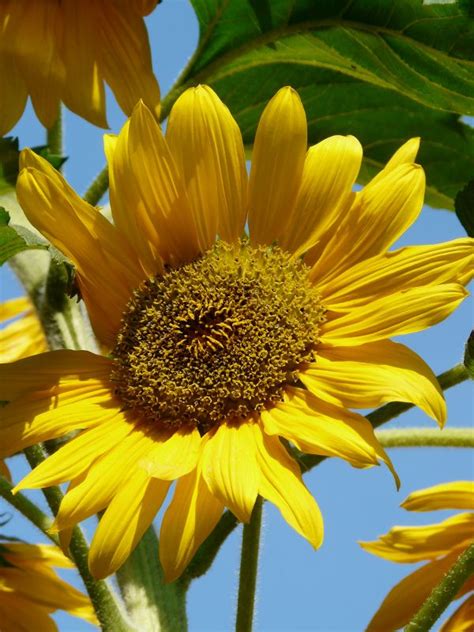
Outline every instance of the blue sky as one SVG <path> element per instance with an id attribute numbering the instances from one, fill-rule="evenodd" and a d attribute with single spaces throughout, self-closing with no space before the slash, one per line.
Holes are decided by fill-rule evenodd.
<path id="1" fill-rule="evenodd" d="M 398 508 L 399 503 L 413 490 L 445 481 L 473 478 L 473 460 L 470 451 L 459 449 L 392 449 L 390 453 L 402 481 L 401 492 L 396 492 L 391 476 L 385 467 L 357 471 L 342 461 L 327 460 L 304 479 L 320 505 L 325 521 L 326 536 L 323 547 L 316 552 L 286 524 L 275 507 L 265 506 L 255 628 L 260 631 L 331 630 L 352 632 L 362 630 L 388 590 L 414 566 L 393 564 L 374 557 L 358 548 L 357 540 L 372 539 L 396 524 L 424 524 L 437 521 L 451 513 L 411 514 Z M 239 528 L 228 539 L 210 572 L 192 586 L 189 595 L 190 631 L 230 630 L 234 624 L 241 532 Z M 196 45 L 198 34 L 197 22 L 189 4 L 183 0 L 163 2 L 147 20 L 153 52 L 155 70 L 165 94 Z M 403 338 L 403 342 L 422 355 L 437 374 L 461 360 L 465 341 L 472 323 L 472 303 L 469 299 L 445 322 L 425 332 Z M 66 177 L 79 192 L 83 192 L 104 163 L 102 144 L 103 132 L 68 112 L 65 116 L 67 164 L 65 170 Z M 465 235 L 454 214 L 425 207 L 419 219 L 398 244 L 435 243 Z M 473 421 L 472 387 L 465 383 L 447 392 L 449 425 L 466 426 Z M 29 109 L 13 133 L 19 135 L 21 146 L 44 144 L 44 131 Z M 33 542 L 44 541 L 41 535 L 20 517 L 14 516 L 5 531 Z M 434 423 L 418 410 L 412 410 L 388 426 L 419 426 L 434 427 Z M 21 290 L 9 271 L 3 270 L 0 277 L 2 299 L 19 295 Z M 91 626 L 59 613 L 56 617 L 62 632 L 87 632 Z M 113 132 L 117 132 L 125 119 L 109 94 L 108 118 Z M 11 461 L 15 481 L 26 472 L 26 466 L 20 456 Z M 65 574 L 78 587 L 82 583 L 73 571 Z M 30 495 L 43 505 L 42 494 L 35 492 Z M 9 510 L 5 503 L 0 502 L 0 512 Z"/>

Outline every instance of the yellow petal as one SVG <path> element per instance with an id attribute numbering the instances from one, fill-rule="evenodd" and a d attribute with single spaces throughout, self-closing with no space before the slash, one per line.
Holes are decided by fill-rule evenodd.
<path id="1" fill-rule="evenodd" d="M 0 362 L 12 362 L 16 360 L 43 352 L 47 350 L 47 343 L 40 323 L 33 309 L 29 300 L 25 298 L 12 299 L 0 304 L 0 322 L 4 321 L 16 316 L 21 316 L 0 330 Z"/>
<path id="2" fill-rule="evenodd" d="M 88 472 L 73 480 L 61 503 L 56 519 L 53 531 L 62 530 L 71 527 L 103 509 L 110 503 L 114 496 L 141 468 L 138 464 L 153 450 L 154 444 L 153 438 L 136 429 L 118 443 L 94 463 L 93 463 Z"/>
<path id="3" fill-rule="evenodd" d="M 125 562 L 140 540 L 146 530 L 150 526 L 166 496 L 170 483 L 151 478 L 144 470 L 137 469 L 132 476 L 116 494 L 101 518 L 93 539 L 91 545 L 89 557 L 89 567 L 92 574 L 96 579 L 103 578 L 115 572 Z"/>
<path id="4" fill-rule="evenodd" d="M 420 143 L 420 137 L 413 137 L 396 150 L 382 170 L 372 178 L 368 186 L 372 186 L 376 184 L 386 176 L 391 171 L 402 165 L 414 163 L 418 154 Z"/>
<path id="5" fill-rule="evenodd" d="M 425 178 L 423 170 L 417 165 L 404 164 L 390 171 L 373 186 L 368 185 L 357 195 L 355 200 L 315 263 L 311 271 L 311 278 L 317 281 L 333 278 L 357 263 L 384 252 L 394 243 L 417 218 L 422 208 L 425 188 Z"/>
<path id="6" fill-rule="evenodd" d="M 97 53 L 101 46 L 101 42 L 95 35 L 100 16 L 98 8 L 101 3 L 89 2 L 77 2 L 73 0 L 62 0 L 61 5 L 63 32 L 61 55 L 64 66 L 64 81 L 62 87 L 62 99 L 67 107 L 93 124 L 103 128 L 107 127 L 107 123 L 105 111 L 105 93 L 104 84 L 97 67 Z"/>
<path id="7" fill-rule="evenodd" d="M 443 509 L 474 509 L 474 483 L 471 481 L 454 481 L 447 483 L 443 483 L 411 493 L 401 505 L 404 508 L 410 511 L 429 511 Z"/>
<path id="8" fill-rule="evenodd" d="M 49 163 L 29 150 L 24 150 L 21 155 L 22 169 L 17 182 L 18 199 L 31 223 L 39 230 L 77 266 L 77 279 L 95 330 L 102 342 L 113 347 L 123 312 L 132 292 L 142 281 L 143 275 L 124 237 L 95 209 L 82 200 L 66 183 L 60 174 L 53 169 Z"/>
<path id="9" fill-rule="evenodd" d="M 372 408 L 391 401 L 409 402 L 418 406 L 442 426 L 446 419 L 446 407 L 442 391 L 434 374 L 425 362 L 415 353 L 403 345 L 386 340 L 353 347 L 319 349 L 316 361 L 300 371 L 300 379 L 311 392 L 331 403 L 348 408 Z"/>
<path id="10" fill-rule="evenodd" d="M 0 324 L 10 319 L 14 318 L 18 316 L 24 312 L 32 309 L 32 305 L 30 299 L 25 296 L 7 300 L 0 303 Z"/>
<path id="11" fill-rule="evenodd" d="M 160 535 L 160 558 L 167 582 L 173 581 L 180 576 L 201 544 L 213 530 L 221 516 L 225 505 L 211 494 L 198 469 L 197 469 L 178 480 L 173 498 L 163 518 Z"/>
<path id="12" fill-rule="evenodd" d="M 256 459 L 253 428 L 254 422 L 251 420 L 238 425 L 222 423 L 215 433 L 209 435 L 204 447 L 201 464 L 203 477 L 213 495 L 229 508 L 240 521 L 245 522 L 249 521 L 258 494 L 259 482 L 259 471 Z"/>
<path id="13" fill-rule="evenodd" d="M 356 467 L 363 468 L 378 465 L 378 459 L 384 461 L 390 469 L 398 485 L 398 479 L 389 458 L 376 439 L 372 426 L 366 418 L 324 401 L 307 391 L 297 388 L 288 388 L 283 402 L 261 413 L 262 420 L 266 434 L 283 436 L 306 453 L 340 457 Z"/>
<path id="14" fill-rule="evenodd" d="M 439 632 L 471 632 L 474 628 L 474 595 L 472 595 L 466 599 L 444 624 L 440 628 Z"/>
<path id="15" fill-rule="evenodd" d="M 59 484 L 72 479 L 80 475 L 90 467 L 92 463 L 104 453 L 111 449 L 133 430 L 133 426 L 123 418 L 123 414 L 117 408 L 117 414 L 97 427 L 85 431 L 68 442 L 35 468 L 14 488 L 13 494 L 21 489 L 46 487 Z"/>
<path id="16" fill-rule="evenodd" d="M 449 553 L 454 549 L 464 549 L 471 543 L 474 526 L 474 513 L 463 513 L 448 518 L 440 523 L 411 527 L 403 527 L 395 526 L 386 534 L 382 536 L 376 541 L 358 543 L 367 551 L 382 558 L 401 563 L 411 563 L 423 560 L 433 559 L 442 555 Z"/>
<path id="17" fill-rule="evenodd" d="M 315 145 L 309 149 L 305 160 L 300 187 L 296 199 L 295 205 L 285 232 L 281 237 L 281 246 L 297 256 L 301 255 L 319 240 L 353 198 L 352 188 L 358 174 L 362 158 L 362 148 L 358 140 L 352 136 L 332 136 Z"/>
<path id="18" fill-rule="evenodd" d="M 203 85 L 187 90 L 179 97 L 172 109 L 167 126 L 166 137 L 171 152 L 182 177 L 198 227 L 201 245 L 207 249 L 213 244 L 217 234 L 228 242 L 235 242 L 242 234 L 246 217 L 247 175 L 245 167 L 244 149 L 240 130 L 228 109 L 211 88 Z"/>
<path id="19" fill-rule="evenodd" d="M 254 424 L 252 428 L 255 440 L 257 459 L 260 471 L 259 494 L 277 506 L 286 522 L 308 541 L 314 548 L 318 548 L 322 545 L 324 529 L 322 517 L 318 506 L 314 499 L 303 483 L 299 466 L 290 456 L 277 437 L 271 437 L 265 434 L 259 424 Z"/>
<path id="20" fill-rule="evenodd" d="M 190 430 L 178 430 L 159 439 L 155 439 L 155 446 L 139 464 L 151 477 L 155 477 L 164 480 L 174 480 L 186 474 L 196 467 L 201 444 L 201 437 L 197 428 Z"/>
<path id="21" fill-rule="evenodd" d="M 357 264 L 332 280 L 318 283 L 318 289 L 323 297 L 324 304 L 332 311 L 348 311 L 381 297 L 415 287 L 455 282 L 466 285 L 474 275 L 474 238 L 463 238 L 435 245 L 406 247 L 393 252 L 388 252 Z"/>
<path id="22" fill-rule="evenodd" d="M 33 544 L 28 544 L 21 542 L 8 543 L 8 550 L 5 554 L 7 559 L 17 567 L 28 567 L 32 565 L 42 564 L 64 568 L 74 568 L 74 563 L 60 551 L 58 547 L 54 545 Z"/>
<path id="23" fill-rule="evenodd" d="M 461 285 L 452 283 L 437 286 L 433 285 L 413 288 L 384 297 L 339 317 L 330 318 L 321 326 L 321 341 L 329 346 L 348 346 L 359 345 L 388 338 L 392 336 L 417 332 L 432 326 L 445 319 L 464 299 L 468 294 Z"/>
<path id="24" fill-rule="evenodd" d="M 157 239 L 156 246 L 163 260 L 174 265 L 194 259 L 201 251 L 195 222 L 181 177 L 159 126 L 146 106 L 140 102 L 135 108 L 129 122 L 120 135 L 114 157 L 118 162 L 121 178 L 117 172 L 116 184 L 118 197 L 124 187 L 132 186 L 132 196 L 138 196 L 143 207 L 138 216 L 138 223 L 148 226 L 147 221 L 155 227 L 149 240 Z M 126 214 L 130 214 L 130 209 L 123 209 L 120 216 L 125 231 L 127 227 Z M 133 214 L 128 220 L 133 221 Z"/>
<path id="25" fill-rule="evenodd" d="M 7 465 L 4 461 L 0 460 L 0 475 L 4 476 L 7 480 L 11 481 L 11 474 L 9 469 Z"/>
<path id="26" fill-rule="evenodd" d="M 54 621 L 49 615 L 50 611 L 43 606 L 35 604 L 30 600 L 12 592 L 7 594 L 2 594 L 2 601 L 0 604 L 0 612 L 2 624 L 2 632 L 27 632 L 30 630 L 41 630 L 41 632 L 57 632 L 57 627 Z M 18 626 L 18 618 L 17 613 L 22 612 L 22 630 Z"/>
<path id="27" fill-rule="evenodd" d="M 305 111 L 298 95 L 290 86 L 279 90 L 266 107 L 261 117 L 256 133 L 252 156 L 252 164 L 249 183 L 249 214 L 248 218 L 251 242 L 258 244 L 271 244 L 283 236 L 300 185 L 307 146 L 307 125 Z"/>
<path id="28" fill-rule="evenodd" d="M 129 116 L 140 98 L 153 112 L 157 118 L 160 112 L 160 90 L 152 69 L 151 55 L 147 31 L 143 20 L 131 3 L 100 2 L 96 3 L 97 19 L 94 30 L 100 44 L 97 48 L 98 61 L 100 72 L 111 88 L 121 108 Z"/>
<path id="29" fill-rule="evenodd" d="M 62 383 L 77 380 L 83 385 L 89 380 L 94 381 L 94 387 L 107 384 L 112 366 L 111 362 L 108 358 L 86 351 L 57 350 L 18 360 L 10 364 L 0 364 L 0 400 L 7 401 L 12 401 L 26 394 L 36 391 L 47 391 Z M 44 394 L 45 399 L 48 394 Z"/>
<path id="30" fill-rule="evenodd" d="M 21 73 L 18 68 L 14 57 L 1 51 L 0 54 L 0 136 L 4 136 L 19 120 L 25 108 L 28 95 L 26 85 Z M 0 25 L 2 17 L 1 13 L 2 9 L 0 6 Z M 5 37 L 1 30 L 0 26 L 0 37 Z"/>

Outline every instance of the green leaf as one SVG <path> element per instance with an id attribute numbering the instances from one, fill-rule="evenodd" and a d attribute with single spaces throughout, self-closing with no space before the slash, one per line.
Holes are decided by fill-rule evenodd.
<path id="1" fill-rule="evenodd" d="M 423 5 L 419 0 L 331 0 L 325 2 L 313 2 L 309 0 L 192 0 L 200 24 L 200 40 L 195 54 L 182 78 L 186 86 L 202 82 L 211 85 L 231 110 L 243 130 L 245 143 L 252 144 L 258 119 L 264 106 L 282 85 L 292 85 L 301 95 L 308 115 L 310 143 L 332 134 L 355 134 L 364 145 L 365 159 L 360 181 L 365 182 L 385 163 L 395 149 L 412 136 L 422 136 L 422 145 L 419 160 L 427 172 L 428 180 L 427 202 L 434 206 L 453 209 L 455 194 L 474 173 L 474 131 L 459 121 L 458 114 L 474 113 L 474 21 L 468 17 L 468 7 L 461 3 Z"/>
<path id="2" fill-rule="evenodd" d="M 474 380 L 474 331 L 471 331 L 470 335 L 466 343 L 465 349 L 464 360 L 464 365 L 470 377 L 470 378 Z"/>
<path id="3" fill-rule="evenodd" d="M 470 180 L 466 186 L 457 194 L 455 201 L 455 208 L 457 216 L 469 236 L 474 237 L 474 180 Z"/>
<path id="4" fill-rule="evenodd" d="M 9 224 L 10 216 L 8 212 L 2 207 L 0 207 L 0 265 L 2 265 L 11 257 L 23 251 L 33 249 L 48 249 L 48 244 L 26 228 Z"/>

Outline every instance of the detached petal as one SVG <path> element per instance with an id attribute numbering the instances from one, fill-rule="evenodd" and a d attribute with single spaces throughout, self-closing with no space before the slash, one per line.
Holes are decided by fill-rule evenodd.
<path id="1" fill-rule="evenodd" d="M 290 456 L 277 437 L 268 436 L 259 425 L 255 424 L 252 427 L 255 439 L 257 459 L 260 471 L 259 494 L 277 506 L 286 522 L 308 541 L 316 549 L 322 545 L 324 529 L 322 517 L 318 505 L 303 483 L 299 466 Z"/>
<path id="2" fill-rule="evenodd" d="M 372 408 L 391 401 L 409 402 L 418 406 L 443 427 L 446 419 L 446 406 L 443 393 L 434 374 L 422 358 L 405 346 L 386 340 L 353 347 L 319 349 L 316 361 L 300 372 L 300 379 L 310 391 L 331 403 L 348 408 Z"/>
<path id="3" fill-rule="evenodd" d="M 261 117 L 256 133 L 252 156 L 252 164 L 249 183 L 249 229 L 251 242 L 255 244 L 270 244 L 283 237 L 291 213 L 300 184 L 307 147 L 307 125 L 305 111 L 298 95 L 290 86 L 279 90 L 267 105 Z"/>
<path id="4" fill-rule="evenodd" d="M 474 483 L 471 481 L 452 481 L 454 482 L 444 483 L 420 490 L 411 493 L 401 505 L 405 509 L 411 511 L 429 511 L 445 509 L 474 509 Z"/>
<path id="5" fill-rule="evenodd" d="M 213 435 L 210 434 L 203 451 L 201 464 L 203 477 L 213 495 L 229 508 L 240 521 L 245 522 L 249 521 L 258 493 L 260 476 L 255 453 L 255 443 L 253 429 L 254 422 L 252 420 L 237 425 L 222 423 Z"/>
<path id="6" fill-rule="evenodd" d="M 67 184 L 60 174 L 52 168 L 47 161 L 37 156 L 29 150 L 24 150 L 21 155 L 22 170 L 17 180 L 17 193 L 19 201 L 31 223 L 77 265 L 77 278 L 95 330 L 103 343 L 113 346 L 124 309 L 133 291 L 143 279 L 143 275 L 125 239 L 113 225 L 95 209 L 81 199 Z"/>
<path id="7" fill-rule="evenodd" d="M 172 582 L 180 576 L 201 544 L 212 531 L 220 518 L 224 508 L 223 503 L 212 495 L 200 473 L 197 469 L 178 480 L 173 498 L 163 518 L 160 535 L 160 558 L 167 582 Z"/>
<path id="8" fill-rule="evenodd" d="M 102 579 L 115 572 L 128 558 L 155 517 L 163 502 L 169 489 L 170 483 L 151 478 L 145 471 L 137 469 L 130 478 L 120 489 L 110 503 L 100 521 L 92 541 L 89 556 L 89 567 L 92 574 L 96 579 Z"/>
<path id="9" fill-rule="evenodd" d="M 304 165 L 301 184 L 297 195 L 296 202 L 285 232 L 281 237 L 281 246 L 292 253 L 297 257 L 301 255 L 317 242 L 333 224 L 343 210 L 350 202 L 354 196 L 352 189 L 360 168 L 362 157 L 362 148 L 358 140 L 352 136 L 332 136 L 313 146 L 308 150 Z"/>
<path id="10" fill-rule="evenodd" d="M 243 232 L 246 216 L 247 176 L 245 165 L 244 149 L 240 129 L 228 109 L 212 89 L 206 86 L 199 86 L 187 90 L 179 97 L 172 109 L 167 126 L 166 139 L 183 180 L 193 212 L 197 222 L 203 247 L 208 248 L 214 243 L 217 234 L 228 242 L 235 242 Z"/>
<path id="11" fill-rule="evenodd" d="M 329 346 L 354 346 L 386 339 L 396 335 L 408 334 L 423 330 L 436 324 L 451 314 L 466 297 L 469 293 L 460 285 L 452 283 L 437 286 L 417 287 L 381 298 L 341 316 L 330 318 L 321 326 L 321 342 Z"/>

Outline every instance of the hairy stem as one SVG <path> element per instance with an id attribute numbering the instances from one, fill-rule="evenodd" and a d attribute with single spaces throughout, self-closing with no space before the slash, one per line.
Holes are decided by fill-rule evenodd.
<path id="1" fill-rule="evenodd" d="M 405 632 L 428 632 L 456 596 L 459 590 L 474 573 L 474 544 L 471 544 L 468 549 L 463 552 L 451 568 L 435 588 L 411 621 L 404 629 Z"/>
<path id="2" fill-rule="evenodd" d="M 109 181 L 108 166 L 105 166 L 102 170 L 96 177 L 90 185 L 82 198 L 91 205 L 96 206 L 100 201 L 107 191 L 109 186 Z"/>
<path id="3" fill-rule="evenodd" d="M 434 428 L 414 428 L 389 429 L 376 431 L 376 435 L 380 443 L 386 448 L 405 447 L 474 447 L 474 430 L 471 428 L 448 428 L 442 430 Z"/>
<path id="4" fill-rule="evenodd" d="M 236 632 L 251 632 L 252 628 L 255 603 L 257 577 L 262 514 L 262 498 L 258 497 L 254 506 L 250 522 L 243 527 L 243 534 L 240 571 L 238 601 L 236 623 Z"/>
<path id="5" fill-rule="evenodd" d="M 55 122 L 51 128 L 47 130 L 47 143 L 49 150 L 52 154 L 61 156 L 63 152 L 63 125 L 62 108 L 60 104 L 58 111 L 58 116 Z"/>

